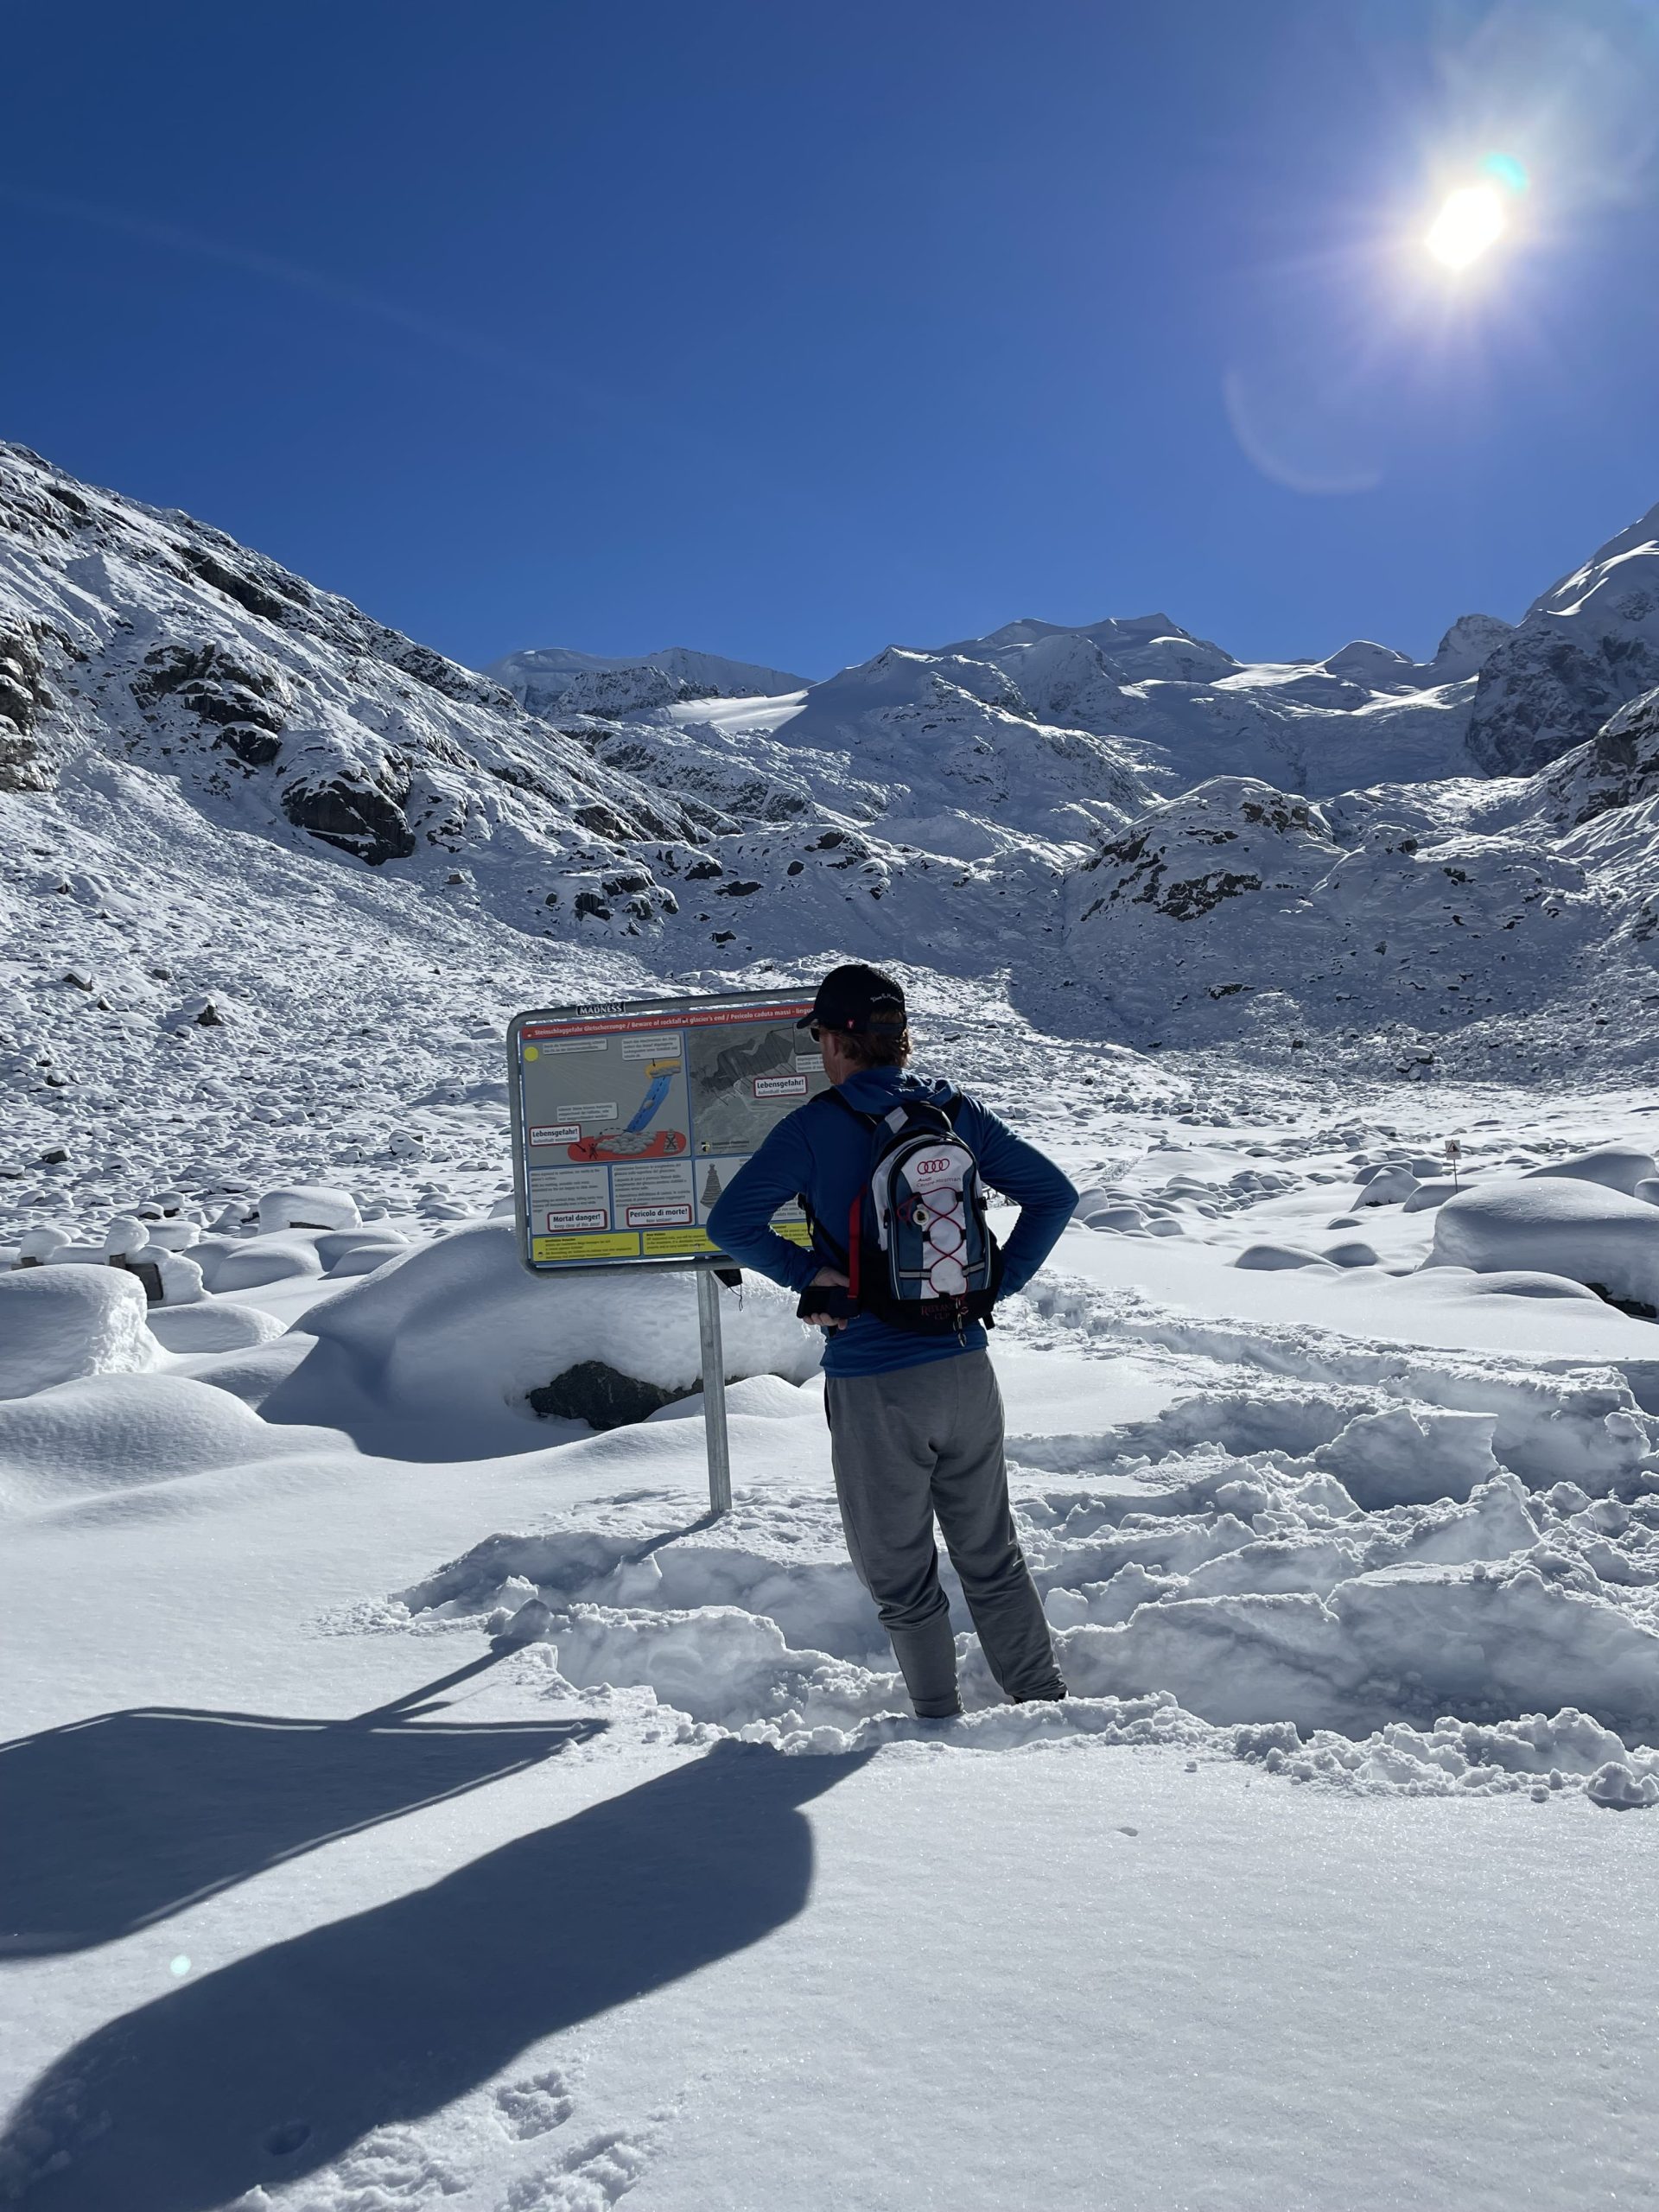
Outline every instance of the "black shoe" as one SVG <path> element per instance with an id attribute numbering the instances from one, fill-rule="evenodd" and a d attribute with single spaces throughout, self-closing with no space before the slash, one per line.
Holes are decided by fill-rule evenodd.
<path id="1" fill-rule="evenodd" d="M 1058 1702 L 1064 1700 L 1069 1694 L 1066 1686 L 1061 1681 L 1056 1688 L 1041 1692 L 1012 1696 L 1012 1701 L 1017 1704 L 1037 1702 Z"/>

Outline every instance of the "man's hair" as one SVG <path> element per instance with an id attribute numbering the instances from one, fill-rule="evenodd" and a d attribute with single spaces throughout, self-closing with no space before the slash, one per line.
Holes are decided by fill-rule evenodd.
<path id="1" fill-rule="evenodd" d="M 912 1051 L 908 1027 L 896 1032 L 832 1032 L 846 1058 L 859 1069 L 883 1066 L 902 1067 L 908 1064 Z"/>

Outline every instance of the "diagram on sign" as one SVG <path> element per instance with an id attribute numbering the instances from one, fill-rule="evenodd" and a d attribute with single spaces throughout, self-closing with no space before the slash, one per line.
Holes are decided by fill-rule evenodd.
<path id="1" fill-rule="evenodd" d="M 624 1128 L 582 1137 L 569 1146 L 569 1157 L 574 1161 L 658 1159 L 684 1153 L 688 1146 L 685 1131 L 665 1127 L 653 1131 L 650 1126 L 668 1098 L 676 1075 L 679 1073 L 683 1064 L 677 1053 L 672 1058 L 658 1058 L 645 1066 L 647 1086 L 643 1100 Z"/>
<path id="2" fill-rule="evenodd" d="M 688 1039 L 690 1096 L 699 1154 L 747 1153 L 756 1148 L 772 1127 L 809 1096 L 809 1070 L 822 1067 L 817 1054 L 799 1052 L 802 1038 L 791 1027 L 778 1026 L 734 1039 L 714 1029 L 691 1033 Z"/>

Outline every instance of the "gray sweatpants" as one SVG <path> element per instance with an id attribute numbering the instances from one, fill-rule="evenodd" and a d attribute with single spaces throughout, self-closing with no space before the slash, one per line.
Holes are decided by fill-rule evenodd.
<path id="1" fill-rule="evenodd" d="M 1009 1506 L 1003 1447 L 1003 1406 L 990 1358 L 982 1350 L 876 1376 L 825 1378 L 836 1484 L 849 1551 L 860 1580 L 877 1602 L 917 1714 L 935 1717 L 959 1710 L 954 1641 L 938 1564 L 934 1516 L 957 1573 L 993 1676 L 1014 1700 L 1053 1698 L 1064 1694 L 1042 1606 L 1019 1545 Z"/>

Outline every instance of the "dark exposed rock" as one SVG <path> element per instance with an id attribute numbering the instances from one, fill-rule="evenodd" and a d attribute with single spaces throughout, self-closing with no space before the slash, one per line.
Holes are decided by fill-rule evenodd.
<path id="1" fill-rule="evenodd" d="M 689 1387 L 671 1388 L 632 1377 L 601 1361 L 579 1362 L 527 1396 L 531 1408 L 542 1417 L 585 1421 L 595 1430 L 607 1430 L 640 1421 L 665 1406 L 701 1392 L 701 1379 Z"/>
<path id="2" fill-rule="evenodd" d="M 230 750 L 249 768 L 270 766 L 279 758 L 283 750 L 281 736 L 249 721 L 227 725 L 214 741 L 216 745 Z"/>
<path id="3" fill-rule="evenodd" d="M 232 569 L 200 547 L 181 548 L 180 558 L 189 573 L 221 593 L 248 613 L 279 625 L 291 622 L 296 607 L 305 603 L 296 579 L 295 588 L 286 592 L 274 587 L 274 576 L 263 577 Z"/>
<path id="4" fill-rule="evenodd" d="M 286 702 L 283 683 L 274 671 L 238 658 L 214 644 L 194 647 L 159 647 L 151 652 L 130 683 L 134 697 L 140 709 L 151 709 L 170 696 L 199 721 L 224 729 L 242 723 L 276 734 L 284 728 Z"/>
<path id="5" fill-rule="evenodd" d="M 1628 704 L 1610 720 L 1592 741 L 1557 764 L 1548 778 L 1548 785 L 1567 817 L 1577 825 L 1659 794 L 1659 688 Z"/>
<path id="6" fill-rule="evenodd" d="M 1210 912 L 1228 898 L 1262 888 L 1262 878 L 1254 874 L 1216 871 L 1208 874 L 1166 886 L 1160 893 L 1152 886 L 1141 895 L 1174 919 L 1188 921 Z"/>
<path id="7" fill-rule="evenodd" d="M 629 841 L 639 834 L 639 830 L 613 807 L 597 801 L 574 809 L 574 818 L 595 836 L 618 842 Z M 661 835 L 669 833 L 664 829 L 654 828 L 647 834 Z"/>
<path id="8" fill-rule="evenodd" d="M 385 790 L 360 773 L 348 772 L 321 781 L 290 785 L 281 794 L 281 804 L 289 820 L 299 828 L 373 866 L 410 855 L 416 847 L 404 807 L 410 788 L 405 777 L 401 789 Z"/>
<path id="9" fill-rule="evenodd" d="M 53 702 L 36 636 L 22 627 L 0 631 L 0 791 L 34 791 L 47 789 L 53 779 L 35 733 L 40 714 Z"/>

